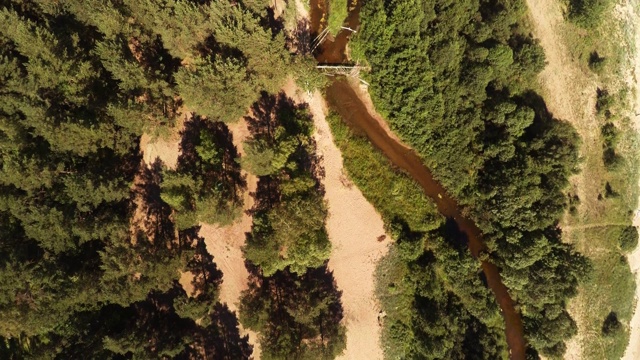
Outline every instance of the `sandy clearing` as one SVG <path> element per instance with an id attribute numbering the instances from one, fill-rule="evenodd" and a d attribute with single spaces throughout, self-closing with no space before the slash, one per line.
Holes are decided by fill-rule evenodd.
<path id="1" fill-rule="evenodd" d="M 193 284 L 192 284 L 195 276 L 194 275 L 191 271 L 179 271 L 180 274 L 179 283 L 185 291 L 189 297 L 196 296 L 193 291 L 195 290 Z"/>
<path id="2" fill-rule="evenodd" d="M 213 257 L 217 267 L 223 274 L 223 281 L 220 287 L 220 303 L 226 303 L 231 312 L 238 312 L 238 304 L 241 292 L 247 288 L 248 272 L 244 264 L 244 259 L 241 248 L 244 244 L 245 238 L 245 233 L 251 231 L 252 217 L 245 212 L 253 206 L 253 199 L 249 192 L 255 192 L 257 185 L 257 178 L 251 174 L 242 173 L 246 176 L 247 188 L 243 196 L 244 204 L 241 218 L 229 226 L 223 227 L 203 223 L 199 233 L 205 240 L 207 250 Z M 185 124 L 191 117 L 192 113 L 185 111 L 170 135 L 166 137 L 153 137 L 147 134 L 143 134 L 140 140 L 140 148 L 143 154 L 143 163 L 150 167 L 158 158 L 169 168 L 175 170 L 180 152 L 180 145 Z M 243 142 L 250 134 L 243 118 L 228 127 L 233 136 L 233 143 L 237 147 L 239 155 L 243 155 Z M 241 336 L 249 335 L 249 343 L 254 347 L 252 357 L 260 360 L 260 349 L 255 332 L 245 329 L 240 324 L 240 332 Z M 193 292 L 193 287 L 191 283 L 194 275 L 189 272 L 181 272 L 179 282 L 190 296 Z M 134 224 L 145 223 L 139 217 L 144 216 L 143 211 L 136 211 L 139 215 L 134 217 Z M 141 204 L 137 204 L 139 209 L 143 209 Z"/>
<path id="3" fill-rule="evenodd" d="M 184 129 L 185 123 L 192 117 L 192 113 L 187 111 L 181 110 L 184 115 L 179 117 L 176 121 L 176 125 L 172 130 L 171 134 L 165 137 L 153 137 L 146 133 L 141 136 L 140 143 L 140 148 L 143 155 L 143 161 L 149 167 L 158 159 L 162 161 L 169 169 L 176 169 L 178 158 L 180 154 L 180 145 L 182 138 L 182 132 Z"/>
<path id="4" fill-rule="evenodd" d="M 220 287 L 220 303 L 226 303 L 230 311 L 238 313 L 240 296 L 242 291 L 248 288 L 248 280 L 249 274 L 245 266 L 245 261 L 242 251 L 246 237 L 245 233 L 250 232 L 253 218 L 245 212 L 253 207 L 254 199 L 249 195 L 257 190 L 257 176 L 244 172 L 241 173 L 246 176 L 247 188 L 243 195 L 243 210 L 241 218 L 229 226 L 221 226 L 202 223 L 199 235 L 203 237 L 208 251 L 213 257 L 218 268 L 223 274 L 223 281 Z M 233 143 L 237 148 L 240 155 L 244 155 L 243 142 L 251 135 L 243 118 L 235 123 L 228 126 L 230 131 L 233 135 Z M 260 359 L 260 349 L 256 333 L 240 326 L 240 335 L 249 335 L 249 342 L 253 347 L 253 359 Z"/>
<path id="5" fill-rule="evenodd" d="M 627 78 L 630 87 L 635 89 L 635 104 L 633 114 L 631 114 L 636 130 L 640 137 L 640 24 L 640 9 L 638 1 L 628 0 L 620 10 L 627 16 L 627 26 L 632 27 L 631 32 L 635 38 L 635 45 L 631 73 Z M 633 253 L 628 256 L 628 261 L 632 272 L 634 272 L 636 281 L 635 308 L 633 316 L 630 323 L 630 340 L 622 360 L 634 360 L 640 358 L 640 245 Z M 637 229 L 640 225 L 640 210 L 636 210 L 633 224 Z"/>
<path id="6" fill-rule="evenodd" d="M 342 291 L 342 303 L 344 311 L 344 324 L 347 330 L 347 348 L 339 359 L 382 359 L 383 354 L 380 342 L 380 334 L 381 328 L 378 323 L 378 314 L 380 310 L 374 294 L 375 286 L 375 271 L 377 263 L 387 252 L 390 241 L 389 235 L 384 241 L 377 242 L 378 236 L 385 234 L 381 217 L 355 186 L 345 186 L 343 165 L 341 152 L 334 143 L 329 126 L 325 118 L 326 106 L 320 91 L 305 95 L 303 100 L 293 83 L 289 82 L 284 88 L 287 95 L 299 102 L 308 102 L 316 129 L 314 137 L 317 143 L 317 150 L 322 159 L 321 163 L 325 171 L 325 198 L 328 203 L 329 215 L 326 226 L 332 245 L 332 251 L 328 266 L 333 273 L 338 289 Z"/>
<path id="7" fill-rule="evenodd" d="M 307 93 L 302 100 L 302 91 L 297 88 L 293 81 L 289 81 L 282 90 L 297 101 L 308 103 L 315 125 L 314 139 L 316 140 L 318 153 L 322 158 L 322 165 L 325 171 L 324 186 L 329 215 L 326 226 L 332 246 L 332 251 L 328 266 L 332 270 L 338 289 L 342 291 L 341 299 L 343 307 L 347 340 L 346 349 L 339 359 L 383 359 L 383 353 L 380 340 L 381 328 L 378 322 L 379 306 L 375 297 L 375 271 L 378 261 L 387 253 L 391 238 L 388 234 L 385 241 L 378 242 L 376 238 L 385 233 L 383 221 L 375 209 L 364 197 L 356 186 L 346 186 L 345 177 L 341 153 L 333 141 L 329 125 L 325 118 L 327 111 L 326 104 L 320 92 Z M 310 21 L 309 12 L 300 0 L 295 0 L 297 19 Z M 366 98 L 373 109 L 370 99 L 365 90 Z M 382 121 L 385 127 L 387 122 Z"/>

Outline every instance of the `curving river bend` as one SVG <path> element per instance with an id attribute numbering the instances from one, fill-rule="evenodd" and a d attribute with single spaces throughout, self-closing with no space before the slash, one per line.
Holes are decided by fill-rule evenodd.
<path id="1" fill-rule="evenodd" d="M 444 216 L 455 221 L 460 231 L 466 235 L 471 254 L 477 258 L 484 248 L 481 231 L 474 222 L 462 216 L 457 203 L 433 177 L 429 170 L 415 152 L 396 138 L 382 124 L 379 115 L 370 113 L 354 85 L 344 79 L 336 78 L 326 90 L 326 98 L 333 109 L 337 111 L 349 126 L 365 134 L 374 146 L 381 150 L 391 162 L 408 173 L 412 178 L 420 184 L 426 194 L 436 203 L 438 211 Z M 497 266 L 484 260 L 481 265 L 489 287 L 494 294 L 505 321 L 506 337 L 511 360 L 525 359 L 526 348 L 520 314 L 515 308 L 515 304 L 502 281 Z M 345 50 L 352 32 L 343 29 L 334 39 L 327 39 L 319 48 L 315 59 L 321 64 L 343 64 L 349 60 Z M 311 0 L 311 32 L 316 35 L 324 25 L 327 11 L 325 0 Z M 358 29 L 359 23 L 360 0 L 351 0 L 350 9 L 345 25 L 352 29 Z"/>

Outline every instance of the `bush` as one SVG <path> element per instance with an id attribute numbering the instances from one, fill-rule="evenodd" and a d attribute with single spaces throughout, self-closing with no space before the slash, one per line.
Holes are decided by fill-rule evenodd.
<path id="1" fill-rule="evenodd" d="M 603 161 L 608 170 L 613 171 L 618 169 L 621 162 L 622 158 L 617 154 L 615 149 L 619 139 L 620 135 L 619 131 L 614 124 L 610 122 L 606 122 L 601 128 L 601 133 L 603 144 Z M 600 99 L 598 101 L 600 104 Z"/>
<path id="2" fill-rule="evenodd" d="M 618 242 L 620 247 L 622 251 L 627 253 L 633 251 L 637 247 L 638 241 L 638 233 L 636 228 L 632 226 L 628 226 L 623 228 L 618 238 Z"/>
<path id="3" fill-rule="evenodd" d="M 600 74 L 604 68 L 606 64 L 606 60 L 604 57 L 600 57 L 600 56 L 597 51 L 593 51 L 590 55 L 588 65 L 589 63 L 589 68 L 594 72 Z"/>
<path id="4" fill-rule="evenodd" d="M 592 28 L 598 26 L 604 13 L 612 7 L 614 3 L 612 0 L 570 0 L 568 15 L 569 20 L 582 27 L 587 28 Z"/>
<path id="5" fill-rule="evenodd" d="M 603 335 L 608 336 L 613 336 L 618 333 L 622 329 L 622 325 L 619 320 L 616 313 L 612 311 L 608 314 L 603 323 L 602 330 Z"/>
<path id="6" fill-rule="evenodd" d="M 614 104 L 615 98 L 609 94 L 608 90 L 597 88 L 597 96 L 596 109 L 598 114 L 604 114 L 608 119 L 609 115 L 610 107 Z"/>

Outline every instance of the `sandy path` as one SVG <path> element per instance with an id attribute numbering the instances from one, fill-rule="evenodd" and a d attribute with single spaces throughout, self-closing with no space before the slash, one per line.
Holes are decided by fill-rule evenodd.
<path id="1" fill-rule="evenodd" d="M 595 148 L 601 146 L 599 142 L 599 127 L 595 112 L 596 93 L 597 85 L 593 76 L 584 73 L 572 58 L 561 36 L 563 29 L 563 13 L 558 0 L 526 0 L 534 30 L 534 36 L 539 39 L 546 55 L 547 65 L 539 77 L 548 109 L 557 118 L 570 122 L 578 132 L 582 140 L 581 155 L 593 153 Z M 601 159 L 594 159 L 595 163 L 587 159 L 579 174 L 571 178 L 571 182 L 581 201 L 579 209 L 581 222 L 587 219 L 593 221 L 594 216 L 604 210 L 597 200 L 601 183 L 587 179 L 598 178 L 597 173 L 604 170 Z M 582 359 L 582 344 L 585 340 L 585 325 L 578 314 L 589 310 L 572 300 L 568 307 L 578 326 L 578 334 L 566 342 L 567 348 L 565 359 Z"/>
<path id="2" fill-rule="evenodd" d="M 380 340 L 380 328 L 377 317 L 380 310 L 374 295 L 375 285 L 374 275 L 377 262 L 387 253 L 390 240 L 377 242 L 378 236 L 385 234 L 381 217 L 355 186 L 346 187 L 340 179 L 345 177 L 341 153 L 334 143 L 329 126 L 325 118 L 326 106 L 321 94 L 317 91 L 311 95 L 306 94 L 302 100 L 296 93 L 294 84 L 289 83 L 285 88 L 287 95 L 299 101 L 308 102 L 316 129 L 314 136 L 317 143 L 318 154 L 322 157 L 322 165 L 325 170 L 325 198 L 328 202 L 329 214 L 326 226 L 332 245 L 332 252 L 328 267 L 333 273 L 338 289 L 342 291 L 342 303 L 344 311 L 344 321 L 347 331 L 347 348 L 339 359 L 382 359 L 383 355 Z"/>
<path id="3" fill-rule="evenodd" d="M 558 0 L 526 0 L 534 27 L 534 36 L 539 39 L 546 55 L 547 65 L 539 76 L 539 80 L 544 93 L 544 97 L 549 110 L 556 118 L 570 122 L 580 135 L 582 142 L 581 155 L 600 151 L 600 130 L 596 116 L 595 108 L 597 87 L 596 78 L 591 74 L 586 74 L 574 60 L 564 42 L 562 34 L 565 29 L 564 25 L 563 10 Z M 572 178 L 571 182 L 583 205 L 579 207 L 581 221 L 589 219 L 593 222 L 593 217 L 605 210 L 603 203 L 597 201 L 601 183 L 587 180 L 595 177 L 589 174 L 604 171 L 601 159 L 588 160 L 582 167 L 582 172 Z"/>
<path id="4" fill-rule="evenodd" d="M 253 207 L 254 200 L 250 193 L 255 192 L 257 187 L 257 177 L 243 171 L 246 176 L 247 188 L 243 196 L 243 210 L 241 218 L 232 224 L 224 227 L 202 223 L 199 235 L 204 237 L 207 250 L 213 257 L 218 268 L 223 274 L 223 281 L 220 287 L 220 303 L 226 303 L 230 310 L 237 313 L 240 296 L 242 291 L 248 288 L 248 278 L 249 274 L 245 266 L 245 260 L 241 249 L 245 242 L 247 232 L 251 231 L 252 217 L 245 212 Z M 233 136 L 233 143 L 237 148 L 240 155 L 244 154 L 243 143 L 250 135 L 245 121 L 242 119 L 228 127 Z M 240 326 L 240 335 L 249 335 L 249 343 L 254 346 L 253 351 L 253 359 L 260 359 L 260 349 L 256 333 Z"/>
<path id="5" fill-rule="evenodd" d="M 632 54 L 634 66 L 630 75 L 627 80 L 630 87 L 635 89 L 636 98 L 634 111 L 632 115 L 636 129 L 640 136 L 640 24 L 640 4 L 636 1 L 631 0 L 625 2 L 625 6 L 620 10 L 628 16 L 627 24 L 632 27 L 631 32 L 635 37 L 635 53 Z M 636 278 L 635 308 L 633 316 L 630 323 L 630 339 L 627 348 L 623 357 L 624 360 L 634 360 L 640 358 L 640 258 L 640 247 L 637 247 L 635 251 L 628 256 L 629 265 Z M 640 225 L 640 211 L 636 210 L 633 225 L 638 228 Z"/>

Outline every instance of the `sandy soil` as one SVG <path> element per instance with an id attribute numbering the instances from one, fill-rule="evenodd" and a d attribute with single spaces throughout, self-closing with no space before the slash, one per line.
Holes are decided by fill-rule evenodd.
<path id="1" fill-rule="evenodd" d="M 179 283 L 185 291 L 186 292 L 188 296 L 192 297 L 193 296 L 197 296 L 194 292 L 194 287 L 192 283 L 194 279 L 194 274 L 190 271 L 186 271 L 184 272 L 180 271 L 180 274 Z"/>
<path id="2" fill-rule="evenodd" d="M 635 37 L 635 54 L 633 54 L 634 66 L 631 73 L 627 80 L 632 88 L 635 88 L 635 95 L 636 95 L 634 112 L 632 115 L 636 129 L 640 136 L 640 23 L 640 10 L 633 9 L 640 9 L 636 0 L 634 5 L 631 1 L 626 1 L 622 11 L 628 15 L 627 25 L 636 27 L 631 30 Z M 640 247 L 637 247 L 635 251 L 628 256 L 629 264 L 635 275 L 636 281 L 636 292 L 635 296 L 636 306 L 633 316 L 630 323 L 630 341 L 623 357 L 624 360 L 634 360 L 640 358 L 640 260 Z M 638 228 L 640 225 L 640 210 L 636 210 L 633 225 Z"/>
<path id="3" fill-rule="evenodd" d="M 191 118 L 192 114 L 191 112 L 183 112 L 184 115 L 178 119 L 176 125 L 171 134 L 165 137 L 153 137 L 148 134 L 143 134 L 140 140 L 140 148 L 143 155 L 143 159 L 144 163 L 150 166 L 158 159 L 162 161 L 169 169 L 176 169 L 178 158 L 180 154 L 180 150 L 181 134 L 184 129 L 184 125 L 186 121 Z"/>
<path id="4" fill-rule="evenodd" d="M 390 241 L 388 235 L 384 241 L 378 242 L 377 238 L 381 235 L 385 234 L 381 217 L 355 186 L 350 186 L 345 180 L 341 153 L 334 143 L 329 126 L 325 119 L 326 106 L 320 92 L 304 95 L 303 100 L 291 81 L 285 88 L 285 92 L 294 99 L 308 103 L 313 116 L 316 129 L 314 136 L 325 172 L 325 198 L 328 202 L 329 214 L 327 229 L 332 245 L 332 252 L 328 268 L 333 271 L 338 289 L 342 291 L 342 303 L 344 311 L 344 321 L 347 331 L 347 347 L 340 359 L 382 359 L 383 354 L 380 343 L 380 328 L 377 317 L 380 310 L 374 295 L 375 283 L 374 274 L 377 262 L 387 252 Z"/>
<path id="5" fill-rule="evenodd" d="M 247 189 L 244 194 L 243 212 L 241 218 L 232 224 L 224 227 L 202 223 L 199 235 L 204 237 L 208 252 L 212 255 L 218 268 L 223 274 L 223 281 L 220 287 L 220 303 L 226 303 L 230 310 L 237 313 L 241 292 L 248 287 L 248 272 L 245 266 L 245 260 L 241 249 L 245 242 L 246 233 L 251 231 L 252 217 L 245 212 L 253 207 L 254 200 L 250 193 L 255 192 L 257 187 L 257 179 L 254 175 L 243 172 L 247 181 Z M 242 119 L 228 127 L 233 136 L 233 143 L 237 148 L 240 155 L 244 154 L 243 143 L 250 135 L 245 121 Z M 253 359 L 260 359 L 260 349 L 256 333 L 240 326 L 241 336 L 248 335 L 250 344 L 254 346 Z"/>

